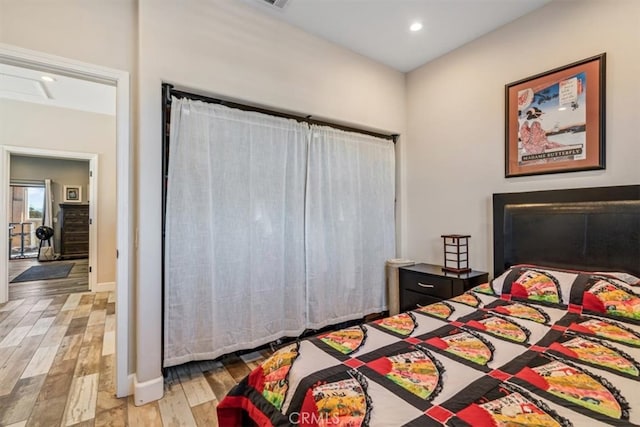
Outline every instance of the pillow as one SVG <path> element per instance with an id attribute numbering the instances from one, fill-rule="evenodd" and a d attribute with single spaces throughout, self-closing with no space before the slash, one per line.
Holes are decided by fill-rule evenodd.
<path id="1" fill-rule="evenodd" d="M 615 272 L 587 272 L 575 271 L 532 265 L 517 265 L 510 268 L 491 282 L 491 286 L 495 293 L 506 299 L 520 300 L 543 305 L 566 307 L 570 306 L 571 311 L 591 313 L 640 324 L 640 295 L 634 292 L 633 286 L 640 286 L 640 279 L 627 273 Z"/>
<path id="2" fill-rule="evenodd" d="M 571 299 L 571 304 L 582 305 L 582 313 L 590 313 L 613 318 L 627 322 L 640 323 L 640 295 L 635 293 L 633 287 L 624 281 L 618 279 L 613 275 L 590 274 L 582 279 L 577 281 L 572 292 Z"/>
<path id="3" fill-rule="evenodd" d="M 632 286 L 640 286 L 640 278 L 627 273 L 619 272 L 596 272 L 595 274 L 609 276 L 611 276 Z"/>
<path id="4" fill-rule="evenodd" d="M 571 288 L 579 273 L 571 271 L 532 265 L 517 265 L 510 268 L 501 275 L 493 280 L 491 284 L 495 294 L 513 299 L 546 305 L 567 307 L 570 301 Z"/>

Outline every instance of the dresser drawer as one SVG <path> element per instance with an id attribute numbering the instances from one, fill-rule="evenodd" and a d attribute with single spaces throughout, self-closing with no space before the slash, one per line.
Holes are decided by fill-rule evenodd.
<path id="1" fill-rule="evenodd" d="M 80 208 L 78 209 L 70 209 L 72 210 L 67 209 L 65 212 L 64 217 L 67 220 L 75 220 L 80 221 L 85 220 L 88 218 L 89 214 L 88 208 Z"/>
<path id="2" fill-rule="evenodd" d="M 63 255 L 84 254 L 84 255 L 88 254 L 88 243 L 74 243 L 70 244 L 65 244 L 64 249 Z"/>
<path id="3" fill-rule="evenodd" d="M 441 299 L 449 298 L 453 296 L 453 280 L 446 278 L 411 272 L 401 271 L 400 276 L 401 289 L 404 291 L 412 291 L 418 293 L 435 297 Z"/>
<path id="4" fill-rule="evenodd" d="M 69 218 L 65 217 L 63 225 L 66 227 L 80 228 L 80 229 L 84 228 L 88 226 L 88 217 L 80 218 Z"/>
<path id="5" fill-rule="evenodd" d="M 82 232 L 66 232 L 64 236 L 64 240 L 65 244 L 67 243 L 88 242 L 89 240 L 89 234 L 88 232 L 84 232 L 80 231 Z"/>

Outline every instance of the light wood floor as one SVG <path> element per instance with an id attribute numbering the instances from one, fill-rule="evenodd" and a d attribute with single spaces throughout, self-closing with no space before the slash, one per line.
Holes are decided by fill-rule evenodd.
<path id="1" fill-rule="evenodd" d="M 9 282 L 17 276 L 32 266 L 41 265 L 48 265 L 64 263 L 75 263 L 67 278 L 36 281 L 23 282 L 15 283 L 9 283 L 9 300 L 33 297 L 51 296 L 81 292 L 88 291 L 88 259 L 79 259 L 59 261 L 38 262 L 36 258 L 28 258 L 24 259 L 19 259 L 9 260 Z"/>
<path id="2" fill-rule="evenodd" d="M 134 406 L 132 397 L 119 399 L 115 397 L 115 303 L 113 293 L 96 293 L 84 292 L 41 297 L 33 296 L 13 300 L 0 305 L 0 426 L 166 426 L 217 426 L 216 406 L 229 390 L 267 356 L 268 352 L 253 352 L 239 357 L 234 355 L 215 361 L 192 363 L 168 369 L 163 399 L 140 407 Z"/>

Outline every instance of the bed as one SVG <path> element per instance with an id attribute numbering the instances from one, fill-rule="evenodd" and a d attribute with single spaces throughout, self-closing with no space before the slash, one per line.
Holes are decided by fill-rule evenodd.
<path id="1" fill-rule="evenodd" d="M 640 186 L 621 186 L 571 190 L 494 194 L 494 279 L 455 298 L 368 323 L 321 334 L 285 345 L 249 374 L 217 405 L 220 426 L 258 425 L 263 426 L 525 426 L 640 426 L 640 333 Z"/>

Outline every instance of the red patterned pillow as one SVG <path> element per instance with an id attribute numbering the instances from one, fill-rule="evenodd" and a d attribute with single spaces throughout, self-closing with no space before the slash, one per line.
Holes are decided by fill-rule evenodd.
<path id="1" fill-rule="evenodd" d="M 640 321 L 640 296 L 636 297 L 632 289 L 633 286 L 640 286 L 640 279 L 632 275 L 621 272 L 588 272 L 553 268 L 535 265 L 521 264 L 510 268 L 491 282 L 491 287 L 496 294 L 508 298 L 539 304 L 564 307 L 569 305 L 582 306 L 587 310 L 599 313 L 607 313 L 628 318 L 635 318 L 634 311 L 638 310 L 637 317 Z"/>

